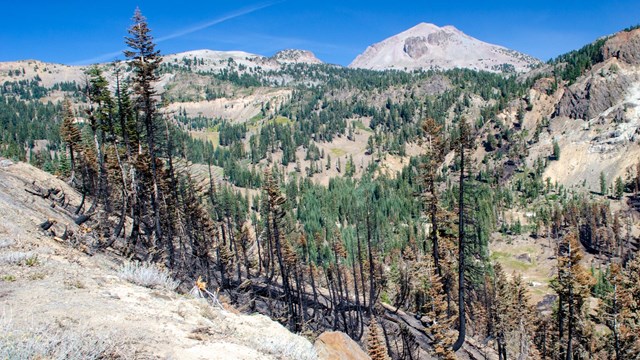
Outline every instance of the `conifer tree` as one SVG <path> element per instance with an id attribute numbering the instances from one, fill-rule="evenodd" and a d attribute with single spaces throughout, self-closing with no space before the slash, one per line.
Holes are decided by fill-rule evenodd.
<path id="1" fill-rule="evenodd" d="M 616 178 L 615 185 L 614 193 L 616 198 L 621 200 L 624 194 L 624 184 L 621 177 L 617 177 L 619 178 Z"/>
<path id="2" fill-rule="evenodd" d="M 97 196 L 105 206 L 106 213 L 111 212 L 111 204 L 108 192 L 109 185 L 105 165 L 104 147 L 107 137 L 107 133 L 111 139 L 115 132 L 113 124 L 114 110 L 114 103 L 110 92 L 108 88 L 108 83 L 102 72 L 97 66 L 92 66 L 86 73 L 89 77 L 87 87 L 87 93 L 90 105 L 86 112 L 87 116 L 93 136 L 99 171 L 98 180 Z"/>
<path id="3" fill-rule="evenodd" d="M 493 324 L 496 340 L 498 356 L 500 360 L 507 360 L 507 338 L 509 333 L 512 329 L 512 322 L 513 308 L 512 310 L 513 299 L 512 292 L 505 274 L 499 262 L 494 265 L 495 278 L 494 276 L 494 287 L 495 300 L 494 298 L 495 307 L 493 314 Z"/>
<path id="4" fill-rule="evenodd" d="M 600 175 L 600 192 L 602 196 L 605 196 L 607 193 L 607 187 L 606 178 L 604 172 L 601 172 Z"/>
<path id="5" fill-rule="evenodd" d="M 73 183 L 75 176 L 75 165 L 76 165 L 74 152 L 78 150 L 78 146 L 81 140 L 81 136 L 80 131 L 75 124 L 75 118 L 71 102 L 68 98 L 65 98 L 63 105 L 63 119 L 60 131 L 62 141 L 66 143 L 69 150 L 71 171 L 71 177 L 70 182 Z"/>
<path id="6" fill-rule="evenodd" d="M 431 319 L 431 325 L 424 329 L 432 336 L 434 340 L 432 344 L 435 354 L 439 359 L 452 360 L 456 359 L 452 346 L 454 340 L 450 333 L 450 327 L 453 319 L 448 316 L 447 310 L 446 295 L 443 290 L 442 280 L 429 260 L 427 260 L 426 272 L 426 276 L 428 280 L 425 308 L 427 316 Z"/>
<path id="7" fill-rule="evenodd" d="M 290 329 L 294 330 L 297 323 L 294 308 L 293 290 L 290 283 L 290 273 L 285 256 L 285 230 L 282 222 L 286 212 L 283 206 L 286 200 L 280 191 L 277 180 L 273 176 L 267 168 L 264 177 L 264 202 L 263 207 L 266 213 L 265 224 L 265 228 L 269 229 L 268 235 L 270 238 L 268 241 L 271 246 L 272 253 L 271 257 L 277 259 L 283 289 L 288 308 L 288 324 Z"/>
<path id="8" fill-rule="evenodd" d="M 442 139 L 440 133 L 442 128 L 432 119 L 426 119 L 422 126 L 423 130 L 427 135 L 427 151 L 428 161 L 424 167 L 424 179 L 426 190 L 425 196 L 428 215 L 431 223 L 430 235 L 432 242 L 432 254 L 436 271 L 439 276 L 442 277 L 442 272 L 440 267 L 438 237 L 438 212 L 439 208 L 438 203 L 437 178 L 437 171 L 441 165 L 443 157 L 444 151 Z M 423 244 L 423 252 L 427 250 L 426 240 Z"/>
<path id="9" fill-rule="evenodd" d="M 133 23 L 129 29 L 130 37 L 126 37 L 126 44 L 131 49 L 124 52 L 125 56 L 129 59 L 134 70 L 133 83 L 133 90 L 137 97 L 137 108 L 141 113 L 141 117 L 146 133 L 147 148 L 150 158 L 150 164 L 152 179 L 151 207 L 153 211 L 155 234 L 156 241 L 161 242 L 162 234 L 160 221 L 159 194 L 158 166 L 156 148 L 156 131 L 158 119 L 157 103 L 157 93 L 154 86 L 158 79 L 157 72 L 161 62 L 160 52 L 156 50 L 146 19 L 142 14 L 139 8 L 136 8 L 132 19 Z"/>
<path id="10" fill-rule="evenodd" d="M 514 274 L 512 277 L 511 287 L 512 298 L 513 298 L 511 310 L 513 325 L 513 334 L 512 338 L 514 342 L 514 349 L 517 356 L 513 357 L 518 359 L 539 358 L 537 350 L 533 343 L 534 333 L 532 324 L 536 324 L 536 320 L 534 309 L 530 304 L 529 295 L 521 275 Z"/>
<path id="11" fill-rule="evenodd" d="M 371 360 L 389 360 L 388 352 L 387 347 L 380 331 L 379 326 L 376 321 L 375 316 L 372 316 L 368 329 L 367 339 L 366 339 L 368 354 Z"/>
<path id="12" fill-rule="evenodd" d="M 606 294 L 599 310 L 603 323 L 610 329 L 610 333 L 605 340 L 605 356 L 618 360 L 630 358 L 640 353 L 640 305 L 638 301 L 640 293 L 638 283 L 640 276 L 638 272 L 640 268 L 640 256 L 628 263 L 625 269 L 618 264 L 612 263 L 606 275 L 608 281 L 612 287 L 611 291 Z"/>
<path id="13" fill-rule="evenodd" d="M 458 325 L 458 337 L 456 341 L 453 345 L 453 350 L 456 351 L 461 348 L 464 343 L 466 332 L 465 297 L 465 287 L 464 280 L 466 267 L 465 262 L 465 205 L 464 201 L 465 187 L 465 172 L 467 171 L 468 161 L 466 158 L 467 152 L 473 145 L 471 130 L 466 118 L 462 117 L 459 122 L 459 137 L 457 145 L 457 154 L 460 165 L 460 169 L 458 193 Z"/>
<path id="14" fill-rule="evenodd" d="M 588 352 L 585 348 L 586 344 L 577 340 L 586 337 L 588 330 L 586 323 L 586 302 L 590 294 L 590 287 L 594 283 L 592 278 L 580 263 L 583 256 L 575 233 L 571 232 L 562 239 L 558 247 L 558 275 L 552 282 L 552 287 L 558 295 L 557 319 L 558 337 L 560 352 L 559 356 L 563 359 L 570 360 L 577 354 Z"/>

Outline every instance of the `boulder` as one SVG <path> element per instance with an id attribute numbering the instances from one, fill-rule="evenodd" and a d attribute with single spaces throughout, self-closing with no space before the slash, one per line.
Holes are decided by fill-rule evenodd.
<path id="1" fill-rule="evenodd" d="M 314 346 L 317 352 L 319 360 L 370 360 L 370 358 L 360 347 L 357 343 L 344 333 L 337 331 L 333 332 L 323 332 L 316 340 Z"/>

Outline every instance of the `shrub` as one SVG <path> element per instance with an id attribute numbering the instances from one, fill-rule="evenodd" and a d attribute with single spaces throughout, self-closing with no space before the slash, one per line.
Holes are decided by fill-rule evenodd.
<path id="1" fill-rule="evenodd" d="M 37 255 L 29 252 L 8 252 L 6 253 L 0 254 L 0 264 L 23 265 L 34 266 L 38 264 L 38 259 Z"/>
<path id="2" fill-rule="evenodd" d="M 133 351 L 124 339 L 114 333 L 96 333 L 85 327 L 72 329 L 64 328 L 51 324 L 42 324 L 29 329 L 16 326 L 6 314 L 0 312 L 0 359 L 68 359 L 72 360 L 91 359 L 124 359 L 133 357 Z"/>
<path id="3" fill-rule="evenodd" d="M 553 159 L 555 160 L 559 160 L 560 158 L 560 147 L 557 141 L 557 140 L 554 139 L 553 142 Z"/>
<path id="4" fill-rule="evenodd" d="M 176 289 L 178 285 L 178 282 L 173 280 L 169 271 L 165 269 L 162 269 L 152 263 L 144 262 L 126 262 L 119 270 L 119 276 L 123 279 L 138 285 L 150 288 L 164 288 L 172 291 Z"/>

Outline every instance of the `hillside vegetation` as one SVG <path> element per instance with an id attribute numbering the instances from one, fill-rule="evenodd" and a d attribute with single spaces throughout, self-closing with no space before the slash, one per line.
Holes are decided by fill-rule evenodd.
<path id="1" fill-rule="evenodd" d="M 145 18 L 137 10 L 127 40 L 127 63 L 76 67 L 26 62 L 0 64 L 0 153 L 7 158 L 30 163 L 58 177 L 66 190 L 51 192 L 49 187 L 29 188 L 32 198 L 49 200 L 64 217 L 45 229 L 47 235 L 97 256 L 119 256 L 166 269 L 183 294 L 199 279 L 242 311 L 268 315 L 294 332 L 313 338 L 327 330 L 339 330 L 358 342 L 373 359 L 473 358 L 628 359 L 640 353 L 638 293 L 638 215 L 640 180 L 640 111 L 640 30 L 631 28 L 561 56 L 523 75 L 481 72 L 468 69 L 399 71 L 351 69 L 318 63 L 307 52 L 289 52 L 273 58 L 257 58 L 250 54 L 201 51 L 162 57 L 157 51 Z M 71 232 L 60 224 L 71 220 L 82 227 Z M 44 210 L 34 222 L 50 221 Z"/>

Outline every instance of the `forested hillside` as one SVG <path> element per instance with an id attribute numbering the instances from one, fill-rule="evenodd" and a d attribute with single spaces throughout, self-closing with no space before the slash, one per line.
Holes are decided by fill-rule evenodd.
<path id="1" fill-rule="evenodd" d="M 126 41 L 126 62 L 78 68 L 24 61 L 0 64 L 0 155 L 32 164 L 60 177 L 83 193 L 78 203 L 59 202 L 76 220 L 89 225 L 87 232 L 68 235 L 65 241 L 83 243 L 95 251 L 111 251 L 141 261 L 159 263 L 189 285 L 201 277 L 242 310 L 270 315 L 293 331 L 313 337 L 328 329 L 343 331 L 367 349 L 372 359 L 474 358 L 565 359 L 634 359 L 640 352 L 640 258 L 637 254 L 640 175 L 640 111 L 640 47 L 640 30 L 631 28 L 559 57 L 521 76 L 460 69 L 444 71 L 375 71 L 235 54 L 226 59 L 206 51 L 161 57 L 145 18 L 136 10 Z"/>

